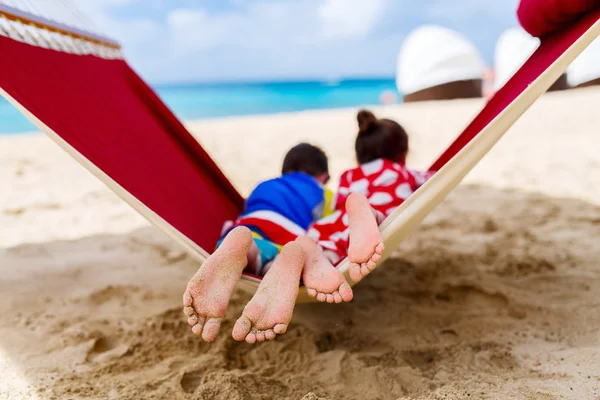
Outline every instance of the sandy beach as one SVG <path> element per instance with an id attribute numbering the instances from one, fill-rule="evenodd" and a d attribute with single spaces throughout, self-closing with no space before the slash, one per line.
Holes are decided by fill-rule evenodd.
<path id="1" fill-rule="evenodd" d="M 600 181 L 599 88 L 546 94 L 523 117 L 465 181 L 377 271 L 356 287 L 354 302 L 342 305 L 298 305 L 288 334 L 258 347 L 232 341 L 231 327 L 249 296 L 236 292 L 218 341 L 209 345 L 192 336 L 181 310 L 181 293 L 198 265 L 162 233 L 153 227 L 42 134 L 0 135 L 0 399 L 69 399 L 403 399 L 600 399 Z M 248 193 L 259 180 L 277 175 L 284 152 L 300 140 L 322 145 L 330 157 L 333 180 L 345 169 L 354 166 L 355 109 L 187 122 L 188 126 L 243 195 Z M 391 117 L 405 126 L 411 138 L 410 167 L 426 168 L 483 106 L 482 99 L 376 107 L 378 117 Z"/>

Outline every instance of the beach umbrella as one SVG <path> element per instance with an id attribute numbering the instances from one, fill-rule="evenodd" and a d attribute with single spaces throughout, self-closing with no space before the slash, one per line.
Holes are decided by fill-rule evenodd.
<path id="1" fill-rule="evenodd" d="M 463 36 L 456 32 L 440 26 L 432 25 L 424 25 L 411 32 L 402 44 L 398 57 L 396 80 L 398 90 L 403 94 L 405 101 L 436 100 L 458 98 L 481 97 L 481 83 L 484 73 L 485 65 L 476 47 Z"/>
<path id="2" fill-rule="evenodd" d="M 520 27 L 515 28 L 511 28 L 503 32 L 496 43 L 494 62 L 495 64 L 493 90 L 496 91 L 506 83 L 534 52 L 539 47 L 540 39 L 532 36 Z M 566 76 L 563 74 L 548 91 L 563 90 L 567 88 Z"/>
<path id="3" fill-rule="evenodd" d="M 570 66 L 567 71 L 567 77 L 569 84 L 573 87 L 580 87 L 596 85 L 600 84 L 600 40 L 595 40 Z"/>

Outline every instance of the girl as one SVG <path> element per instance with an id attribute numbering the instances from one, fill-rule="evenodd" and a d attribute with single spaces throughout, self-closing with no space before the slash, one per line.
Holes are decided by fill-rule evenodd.
<path id="1" fill-rule="evenodd" d="M 373 270 L 382 255 L 375 249 L 375 255 L 371 257 L 372 252 L 363 252 L 364 254 L 352 254 L 352 244 L 345 204 L 351 194 L 359 194 L 366 198 L 372 209 L 378 225 L 427 180 L 432 176 L 433 172 L 420 172 L 409 169 L 405 166 L 409 146 L 407 133 L 397 122 L 387 119 L 377 119 L 371 111 L 361 110 L 357 116 L 359 129 L 355 144 L 356 158 L 359 166 L 342 174 L 334 205 L 336 211 L 331 215 L 316 222 L 309 229 L 308 236 L 317 242 L 330 262 L 336 264 L 348 255 L 351 261 L 350 276 L 356 282 Z M 372 243 L 379 244 L 378 238 L 373 238 Z"/>

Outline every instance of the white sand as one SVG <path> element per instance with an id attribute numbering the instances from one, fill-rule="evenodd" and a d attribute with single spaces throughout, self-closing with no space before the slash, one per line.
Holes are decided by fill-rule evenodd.
<path id="1" fill-rule="evenodd" d="M 473 185 L 459 188 L 378 272 L 357 287 L 355 303 L 340 306 L 299 305 L 292 328 L 282 339 L 256 347 L 234 343 L 228 334 L 247 297 L 236 293 L 220 339 L 213 345 L 201 344 L 188 330 L 180 310 L 181 293 L 187 279 L 198 266 L 161 233 L 148 224 L 43 135 L 0 136 L 0 398 L 95 398 L 268 399 L 272 398 L 405 399 L 585 399 L 600 398 L 600 351 L 598 295 L 600 291 L 600 181 L 599 88 L 547 95 L 528 112 L 466 180 Z M 257 180 L 276 175 L 285 150 L 302 139 L 324 146 L 330 157 L 333 176 L 353 165 L 354 110 L 330 110 L 286 115 L 190 122 L 189 126 L 242 193 L 247 194 Z M 483 105 L 482 101 L 458 101 L 376 108 L 378 116 L 394 118 L 405 126 L 411 136 L 410 166 L 425 167 L 443 150 Z"/>

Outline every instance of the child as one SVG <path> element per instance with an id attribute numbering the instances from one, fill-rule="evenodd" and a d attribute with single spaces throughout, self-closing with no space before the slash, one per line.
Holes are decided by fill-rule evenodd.
<path id="1" fill-rule="evenodd" d="M 380 259 L 381 252 L 376 249 L 374 255 L 370 248 L 381 238 L 376 234 L 363 232 L 362 238 L 366 238 L 371 241 L 368 246 L 353 245 L 353 241 L 345 211 L 344 207 L 351 193 L 365 195 L 375 214 L 378 225 L 427 180 L 432 176 L 432 172 L 418 172 L 406 168 L 405 164 L 408 151 L 408 136 L 403 128 L 396 122 L 388 119 L 377 119 L 370 111 L 362 110 L 357 115 L 359 130 L 355 144 L 356 155 L 359 166 L 342 174 L 334 206 L 337 211 L 312 225 L 307 235 L 317 242 L 334 265 L 347 255 L 351 262 L 349 271 L 351 279 L 356 282 L 373 270 Z"/>
<path id="2" fill-rule="evenodd" d="M 327 158 L 321 150 L 311 145 L 303 143 L 291 149 L 285 157 L 281 177 L 263 182 L 253 191 L 247 200 L 244 214 L 226 229 L 216 251 L 208 258 L 188 284 L 184 297 L 184 309 L 193 332 L 209 342 L 215 339 L 232 293 L 244 269 L 258 275 L 265 275 L 258 289 L 234 327 L 233 335 L 236 340 L 245 340 L 251 343 L 273 339 L 275 335 L 284 333 L 291 318 L 301 278 L 309 293 L 320 301 L 335 302 L 350 301 L 353 295 L 350 287 L 343 276 L 325 257 L 315 242 L 304 234 L 314 221 L 326 214 L 328 197 L 323 187 L 329 178 Z M 348 214 L 350 229 L 357 229 L 356 238 L 360 241 L 362 232 L 375 232 L 379 234 L 375 218 L 365 197 L 348 198 L 349 209 Z"/>
<path id="3" fill-rule="evenodd" d="M 254 189 L 246 200 L 244 213 L 236 221 L 227 223 L 221 238 L 217 244 L 219 246 L 228 233 L 238 226 L 245 226 L 250 229 L 255 243 L 251 250 L 252 259 L 248 260 L 246 272 L 263 277 L 276 256 L 284 245 L 303 235 L 312 223 L 332 213 L 332 192 L 323 186 L 329 181 L 327 156 L 321 149 L 307 143 L 301 143 L 289 150 L 284 159 L 281 176 L 261 183 Z"/>

